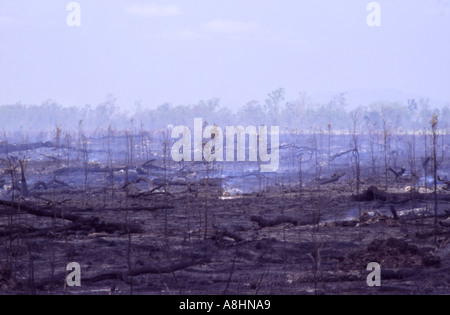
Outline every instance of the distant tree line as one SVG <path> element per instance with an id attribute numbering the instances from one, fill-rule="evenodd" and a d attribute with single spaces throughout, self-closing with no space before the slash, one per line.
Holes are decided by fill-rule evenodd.
<path id="1" fill-rule="evenodd" d="M 344 93 L 338 94 L 327 103 L 316 103 L 308 97 L 306 93 L 300 93 L 296 100 L 286 101 L 284 89 L 280 88 L 269 93 L 263 102 L 251 100 L 236 111 L 221 106 L 219 99 L 202 100 L 195 104 L 183 105 L 162 104 L 155 109 L 146 108 L 136 101 L 133 111 L 124 112 L 117 104 L 117 99 L 112 95 L 108 95 L 104 102 L 94 107 L 89 105 L 81 107 L 66 107 L 52 100 L 47 100 L 39 105 L 29 105 L 20 103 L 0 106 L 0 133 L 33 137 L 39 135 L 45 138 L 45 134 L 59 126 L 66 131 L 78 131 L 81 123 L 85 132 L 105 132 L 110 128 L 121 130 L 133 129 L 150 130 L 162 129 L 170 125 L 181 125 L 192 126 L 194 117 L 203 117 L 209 124 L 226 125 L 279 125 L 281 130 L 294 130 L 306 132 L 325 131 L 329 129 L 347 131 L 354 127 L 352 119 L 356 110 L 361 118 L 359 122 L 369 130 L 381 130 L 386 123 L 397 131 L 419 130 L 428 128 L 433 114 L 440 118 L 440 128 L 450 127 L 450 103 L 442 108 L 433 108 L 427 99 L 407 100 L 403 104 L 397 103 L 376 102 L 358 106 L 347 104 Z"/>

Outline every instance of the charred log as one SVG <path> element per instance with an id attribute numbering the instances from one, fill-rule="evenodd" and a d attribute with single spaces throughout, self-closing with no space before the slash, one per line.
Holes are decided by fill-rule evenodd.
<path id="1" fill-rule="evenodd" d="M 72 213 L 66 209 L 56 208 L 49 210 L 46 208 L 35 205 L 31 205 L 23 203 L 22 204 L 15 202 L 0 200 L 0 205 L 23 211 L 29 214 L 42 217 L 56 218 L 70 221 L 74 223 L 78 223 L 82 226 L 88 226 L 95 229 L 95 231 L 99 232 L 114 233 L 118 231 L 124 233 L 143 233 L 143 229 L 139 225 L 131 223 L 113 222 L 108 222 L 98 217 L 93 216 L 89 218 L 86 218 Z"/>
<path id="2" fill-rule="evenodd" d="M 445 184 L 446 185 L 445 189 L 448 190 L 450 189 L 450 181 L 442 178 L 438 176 L 438 180 Z"/>
<path id="3" fill-rule="evenodd" d="M 49 156 L 42 154 L 40 155 L 46 158 L 57 162 L 61 162 L 61 159 L 53 156 Z"/>
<path id="4" fill-rule="evenodd" d="M 151 164 L 156 161 L 156 159 L 152 159 L 148 161 L 141 165 L 141 167 L 145 168 L 146 167 L 150 165 Z"/>
<path id="5" fill-rule="evenodd" d="M 166 266 L 159 267 L 157 266 L 146 266 L 124 272 L 125 271 L 114 270 L 107 272 L 99 273 L 89 277 L 83 277 L 82 282 L 86 284 L 99 282 L 107 280 L 120 280 L 125 282 L 129 281 L 128 277 L 134 277 L 147 274 L 163 274 L 172 273 L 189 268 L 190 267 L 205 264 L 210 262 L 211 259 L 205 258 L 203 259 L 199 259 L 179 262 Z M 60 287 L 64 285 L 66 278 L 66 273 L 51 277 L 50 277 L 41 281 L 34 286 L 40 290 L 45 290 L 49 286 L 55 286 Z"/>
<path id="6" fill-rule="evenodd" d="M 396 171 L 391 167 L 390 166 L 387 170 L 392 172 L 396 178 L 397 179 L 404 175 L 406 171 L 406 168 L 404 167 L 402 167 L 400 171 Z"/>
<path id="7" fill-rule="evenodd" d="M 252 216 L 251 219 L 252 222 L 256 222 L 259 226 L 261 228 L 271 227 L 283 224 L 291 224 L 295 226 L 302 226 L 318 224 L 320 220 L 318 216 L 314 215 L 310 216 L 312 217 L 301 219 L 303 220 L 296 219 L 291 217 L 281 216 L 277 217 L 273 219 L 266 219 L 262 217 L 258 216 Z"/>
<path id="8" fill-rule="evenodd" d="M 435 194 L 431 193 L 421 193 L 417 192 L 399 193 L 388 193 L 384 191 L 380 190 L 374 186 L 370 186 L 366 191 L 361 194 L 353 197 L 355 201 L 368 201 L 379 200 L 384 202 L 395 203 L 403 203 L 407 202 L 411 200 L 420 201 L 424 201 L 433 200 Z M 437 194 L 437 199 L 443 201 L 450 201 L 450 194 Z"/>
<path id="9" fill-rule="evenodd" d="M 141 182 L 146 182 L 148 186 L 148 187 L 152 187 L 152 183 L 148 178 L 142 177 L 140 177 L 134 180 L 130 181 L 124 185 L 123 184 L 122 189 L 126 189 L 128 186 L 137 184 Z"/>
<path id="10" fill-rule="evenodd" d="M 346 155 L 355 151 L 353 148 L 352 150 L 350 150 L 336 154 L 330 157 L 329 162 L 331 162 L 335 160 L 335 159 L 340 157 Z"/>
<path id="11" fill-rule="evenodd" d="M 328 179 L 323 179 L 318 181 L 319 185 L 324 185 L 335 182 L 340 181 L 338 180 L 347 174 L 344 172 L 341 173 L 335 174 Z"/>
<path id="12" fill-rule="evenodd" d="M 437 235 L 439 236 L 446 235 L 450 235 L 450 230 L 446 230 L 438 228 L 437 231 L 433 229 L 434 230 L 430 230 L 421 232 L 416 232 L 416 237 L 420 239 L 427 239 L 431 237 L 433 237 Z"/>
<path id="13" fill-rule="evenodd" d="M 26 144 L 10 144 L 7 142 L 0 142 L 0 153 L 7 154 L 9 154 L 15 152 L 19 152 L 23 151 L 34 150 L 42 148 L 52 148 L 56 146 L 51 142 L 46 141 L 48 142 L 42 142 Z"/>
<path id="14" fill-rule="evenodd" d="M 163 194 L 166 192 L 159 192 L 158 190 L 164 187 L 164 185 L 160 185 L 160 186 L 155 187 L 149 191 L 144 191 L 136 192 L 132 194 L 129 194 L 128 197 L 133 198 L 138 198 L 151 196 L 152 195 Z M 166 194 L 170 195 L 172 194 L 168 193 Z"/>
<path id="15" fill-rule="evenodd" d="M 39 188 L 40 186 L 43 189 L 47 190 L 48 188 L 47 184 L 45 182 L 39 181 L 35 183 L 31 186 L 30 190 L 35 190 Z"/>
<path id="16" fill-rule="evenodd" d="M 53 173 L 55 176 L 60 175 L 69 175 L 75 173 L 82 173 L 86 172 L 84 167 L 65 167 L 54 171 Z M 87 172 L 92 173 L 101 172 L 105 173 L 109 173 L 110 169 L 106 167 L 102 167 L 98 165 L 94 164 L 95 165 L 86 165 L 86 170 Z"/>
<path id="17" fill-rule="evenodd" d="M 66 232 L 71 231 L 84 231 L 87 235 L 91 228 L 87 226 L 82 226 L 77 223 L 73 223 L 63 227 L 53 228 L 55 227 L 50 228 L 38 229 L 31 227 L 21 227 L 20 229 L 16 229 L 9 231 L 0 231 L 0 236 L 7 236 L 13 239 L 26 239 L 39 237 L 43 236 L 47 236 L 54 237 L 58 233 Z"/>
<path id="18" fill-rule="evenodd" d="M 298 221 L 296 219 L 288 217 L 281 216 L 274 219 L 266 219 L 259 216 L 252 216 L 250 221 L 258 223 L 259 227 L 261 228 L 277 226 L 277 225 L 284 224 L 288 223 L 293 225 L 296 226 L 298 225 Z"/>
<path id="19" fill-rule="evenodd" d="M 217 231 L 213 237 L 213 239 L 219 240 L 221 241 L 225 239 L 223 238 L 228 238 L 232 239 L 236 242 L 241 242 L 245 240 L 242 237 L 235 233 L 231 232 L 226 229 L 224 229 L 222 230 Z"/>

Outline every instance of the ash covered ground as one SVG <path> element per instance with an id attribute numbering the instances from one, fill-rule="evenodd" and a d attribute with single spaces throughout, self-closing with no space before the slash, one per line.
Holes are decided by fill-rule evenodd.
<path id="1" fill-rule="evenodd" d="M 261 173 L 257 162 L 212 163 L 198 162 L 175 163 L 169 156 L 170 145 L 155 136 L 151 142 L 139 137 L 85 138 L 83 142 L 67 146 L 50 142 L 28 144 L 3 142 L 0 146 L 2 172 L 0 176 L 0 294 L 193 294 L 450 294 L 450 195 L 445 179 L 450 165 L 445 158 L 440 159 L 436 196 L 428 147 L 418 135 L 411 152 L 411 138 L 397 137 L 396 150 L 387 152 L 384 148 L 362 145 L 359 151 L 352 150 L 352 135 L 334 135 L 330 142 L 325 135 L 283 135 L 280 150 L 280 167 L 277 173 Z M 81 265 L 81 287 L 66 286 L 66 265 L 75 261 Z M 371 261 L 381 264 L 382 287 L 368 287 L 366 267 Z M 438 150 L 443 158 L 448 153 L 444 140 Z M 435 214 L 435 197 L 438 202 Z"/>

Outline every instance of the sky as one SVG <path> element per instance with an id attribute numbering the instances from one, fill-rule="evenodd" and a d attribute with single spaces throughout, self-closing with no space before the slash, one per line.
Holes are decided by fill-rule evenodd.
<path id="1" fill-rule="evenodd" d="M 390 94 L 415 95 L 450 102 L 450 0 L 380 0 L 380 26 L 369 26 L 367 20 L 370 13 L 367 7 L 370 1 L 362 0 L 173 0 L 79 0 L 79 26 L 68 26 L 68 15 L 78 12 L 67 10 L 68 0 L 0 0 L 0 104 L 40 104 L 49 98 L 65 106 L 95 105 L 103 102 L 108 94 L 113 94 L 122 109 L 132 110 L 138 100 L 144 107 L 155 108 L 161 104 L 186 105 L 213 98 L 219 98 L 223 106 L 236 109 L 252 100 L 264 101 L 269 92 L 281 87 L 286 90 L 287 99 L 295 99 L 302 91 L 319 98 L 338 93 L 353 91 L 364 101 L 378 101 L 370 98 L 389 98 Z"/>

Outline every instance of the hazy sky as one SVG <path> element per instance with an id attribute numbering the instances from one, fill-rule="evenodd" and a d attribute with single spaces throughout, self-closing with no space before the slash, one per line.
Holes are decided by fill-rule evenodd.
<path id="1" fill-rule="evenodd" d="M 279 87 L 285 87 L 289 99 L 294 99 L 301 90 L 312 93 L 323 91 L 341 92 L 354 89 L 394 89 L 450 101 L 450 0 L 381 0 L 381 27 L 367 26 L 367 6 L 370 1 L 360 0 L 187 0 L 178 1 L 100 0 L 78 0 L 81 7 L 81 27 L 68 27 L 66 19 L 70 12 L 65 7 L 71 1 L 55 0 L 0 0 L 0 104 L 24 103 L 39 104 L 50 98 L 64 105 L 95 105 L 103 101 L 108 93 L 113 93 L 122 107 L 133 109 L 136 100 L 141 100 L 143 105 L 153 108 L 166 102 L 176 105 L 194 103 L 201 99 L 220 98 L 223 105 L 233 108 L 243 105 L 253 99 L 263 101 L 267 93 Z"/>

